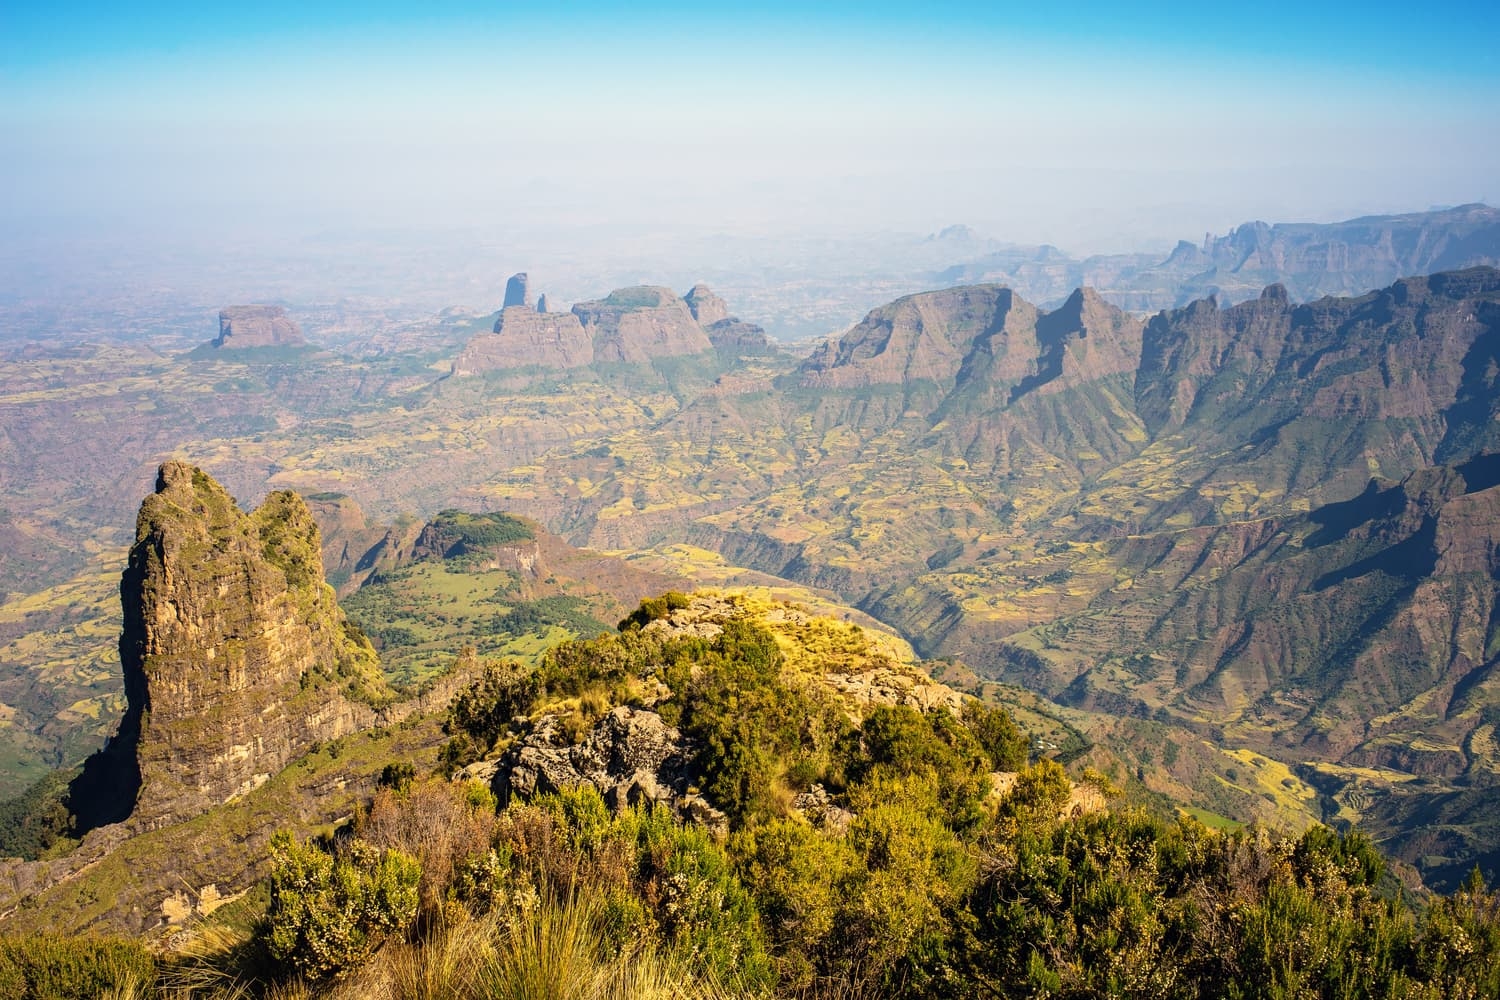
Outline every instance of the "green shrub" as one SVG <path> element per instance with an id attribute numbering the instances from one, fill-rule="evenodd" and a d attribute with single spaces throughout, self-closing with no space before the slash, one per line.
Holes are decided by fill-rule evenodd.
<path id="1" fill-rule="evenodd" d="M 619 819 L 622 831 L 635 837 L 637 891 L 642 899 L 654 902 L 653 912 L 663 940 L 672 953 L 685 955 L 716 980 L 743 989 L 757 990 L 769 985 L 773 972 L 766 950 L 759 916 L 751 896 L 736 875 L 724 852 L 701 827 L 684 825 L 664 809 L 632 810 Z"/>
<path id="2" fill-rule="evenodd" d="M 677 591 L 669 591 L 660 597 L 643 600 L 637 609 L 619 623 L 618 628 L 620 632 L 637 631 L 653 621 L 667 618 L 672 611 L 687 608 L 692 601 L 688 596 Z"/>
<path id="3" fill-rule="evenodd" d="M 0 937 L 0 995 L 15 1000 L 72 1000 L 105 996 L 112 992 L 137 990 L 143 993 L 154 982 L 157 972 L 156 960 L 140 942 L 113 938 L 80 938 L 49 935 L 33 935 L 21 937 Z"/>
<path id="4" fill-rule="evenodd" d="M 945 709 L 934 709 L 922 714 L 907 706 L 879 706 L 868 715 L 860 729 L 860 754 L 848 763 L 852 797 L 864 797 L 858 787 L 886 780 L 913 777 L 929 779 L 927 784 L 915 783 L 912 788 L 932 787 L 944 821 L 954 830 L 969 830 L 982 819 L 982 805 L 989 793 L 988 761 L 973 735 Z"/>
<path id="5" fill-rule="evenodd" d="M 270 904 L 262 931 L 271 958 L 310 980 L 333 979 L 354 969 L 383 938 L 406 931 L 417 911 L 420 868 L 413 858 L 396 850 L 377 851 L 356 840 L 340 858 L 309 845 L 301 845 L 288 833 L 282 832 L 273 837 Z"/>
<path id="6" fill-rule="evenodd" d="M 1437 899 L 1429 911 L 1423 928 L 1415 943 L 1415 971 L 1422 981 L 1437 986 L 1444 997 L 1500 997 L 1500 894 L 1488 892 L 1478 867 L 1452 897 Z"/>
<path id="7" fill-rule="evenodd" d="M 696 763 L 703 773 L 702 786 L 705 795 L 736 822 L 774 815 L 783 810 L 777 795 L 794 781 L 803 785 L 827 777 L 834 763 L 834 752 L 850 728 L 840 708 L 826 692 L 786 683 L 782 677 L 782 657 L 773 635 L 755 623 L 731 619 L 713 640 L 681 640 L 663 651 L 668 660 L 667 681 L 681 707 L 679 726 L 700 747 Z"/>
<path id="8" fill-rule="evenodd" d="M 416 770 L 414 765 L 406 760 L 389 763 L 384 766 L 378 779 L 378 785 L 399 792 L 407 790 L 416 776 Z"/>
<path id="9" fill-rule="evenodd" d="M 992 769 L 1002 771 L 1019 771 L 1028 763 L 1031 741 L 1006 710 L 998 706 L 987 705 L 977 700 L 969 700 L 963 707 L 961 718 L 965 726 L 972 732 L 989 759 Z"/>

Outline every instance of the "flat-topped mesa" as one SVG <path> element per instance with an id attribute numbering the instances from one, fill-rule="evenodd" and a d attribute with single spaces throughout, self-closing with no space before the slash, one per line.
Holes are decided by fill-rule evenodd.
<path id="1" fill-rule="evenodd" d="M 300 328 L 280 306 L 258 305 L 225 306 L 219 313 L 219 336 L 211 344 L 216 348 L 296 347 L 306 346 L 306 340 Z"/>
<path id="2" fill-rule="evenodd" d="M 577 317 L 570 313 L 540 313 L 525 305 L 516 305 L 502 309 L 491 334 L 479 334 L 472 338 L 454 363 L 453 374 L 459 376 L 479 374 L 487 371 L 536 367 L 551 369 L 570 369 L 590 364 L 594 357 L 592 340 Z"/>
<path id="3" fill-rule="evenodd" d="M 712 350 L 712 345 L 687 304 L 669 289 L 657 286 L 636 286 L 614 291 L 604 299 L 576 304 L 572 310 L 591 335 L 596 362 L 635 364 L 649 363 L 652 359 L 698 354 Z"/>
<path id="4" fill-rule="evenodd" d="M 507 281 L 502 309 L 518 306 L 531 307 L 531 301 L 529 293 L 529 278 L 527 272 L 518 272 L 510 277 Z"/>
<path id="5" fill-rule="evenodd" d="M 154 493 L 141 504 L 134 543 L 120 585 L 124 623 L 119 648 L 128 706 L 117 737 L 86 768 L 72 801 L 82 805 L 86 827 L 128 818 L 137 829 L 150 830 L 184 820 L 263 784 L 312 745 L 375 724 L 375 709 L 345 697 L 351 691 L 368 700 L 386 693 L 374 652 L 363 636 L 349 628 L 323 576 L 318 529 L 302 499 L 290 491 L 271 493 L 259 509 L 247 515 L 209 475 L 180 461 L 161 465 Z"/>
<path id="6" fill-rule="evenodd" d="M 715 344 L 687 302 L 665 287 L 640 286 L 613 291 L 607 298 L 576 304 L 568 314 L 538 311 L 523 303 L 507 305 L 496 319 L 492 333 L 474 336 L 455 362 L 452 374 L 462 376 L 492 371 L 529 368 L 566 369 L 595 364 L 646 364 L 656 359 L 698 354 L 714 350 Z M 755 343 L 759 328 L 728 318 L 715 321 L 726 343 Z M 722 301 L 704 289 L 705 316 L 724 311 Z"/>

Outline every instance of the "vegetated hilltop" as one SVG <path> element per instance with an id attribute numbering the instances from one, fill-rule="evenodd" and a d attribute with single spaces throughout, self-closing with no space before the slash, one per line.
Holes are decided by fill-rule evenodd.
<path id="1" fill-rule="evenodd" d="M 323 532 L 323 557 L 342 596 L 343 607 L 380 651 L 384 676 L 403 689 L 414 688 L 443 674 L 459 650 L 470 647 L 480 657 L 505 657 L 531 662 L 564 638 L 589 638 L 606 631 L 645 596 L 686 584 L 680 575 L 640 567 L 620 558 L 574 548 L 532 522 L 500 513 L 475 514 L 449 509 L 424 522 L 415 520 L 388 528 L 369 524 L 353 499 L 338 494 L 316 494 L 308 502 Z"/>

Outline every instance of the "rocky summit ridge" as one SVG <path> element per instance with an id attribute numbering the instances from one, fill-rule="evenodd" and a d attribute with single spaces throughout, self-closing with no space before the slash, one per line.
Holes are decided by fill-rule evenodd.
<path id="1" fill-rule="evenodd" d="M 271 493 L 260 507 L 247 515 L 210 476 L 184 462 L 170 461 L 160 466 L 155 491 L 141 505 L 134 544 L 120 586 L 124 620 L 119 649 L 128 707 L 117 736 L 86 768 L 72 796 L 86 827 L 127 818 L 136 829 L 148 830 L 183 820 L 256 788 L 315 743 L 375 724 L 375 704 L 387 695 L 369 641 L 348 626 L 323 575 L 317 527 L 301 498 L 289 491 Z"/>
<path id="2" fill-rule="evenodd" d="M 643 365 L 666 359 L 710 354 L 715 348 L 764 353 L 771 349 L 762 329 L 730 315 L 726 303 L 704 285 L 697 285 L 683 298 L 670 289 L 657 286 L 638 286 L 614 290 L 606 298 L 576 303 L 569 313 L 548 312 L 543 297 L 534 308 L 530 302 L 526 274 L 512 276 L 502 306 L 491 332 L 473 337 L 451 367 L 456 377 L 510 369 L 568 370 L 593 365 Z"/>

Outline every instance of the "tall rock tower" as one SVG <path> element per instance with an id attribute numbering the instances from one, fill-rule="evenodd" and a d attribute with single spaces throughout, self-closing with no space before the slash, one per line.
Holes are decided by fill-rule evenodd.
<path id="1" fill-rule="evenodd" d="M 363 636 L 349 628 L 323 576 L 317 527 L 301 498 L 290 492 L 273 492 L 255 512 L 245 515 L 219 484 L 201 470 L 177 461 L 160 466 L 155 492 L 143 502 L 121 590 L 124 624 L 119 647 L 128 708 L 116 739 L 89 763 L 69 797 L 84 828 L 129 818 L 133 826 L 148 830 L 180 821 L 256 788 L 319 740 L 330 739 L 375 723 L 374 703 L 386 694 L 374 651 Z"/>

